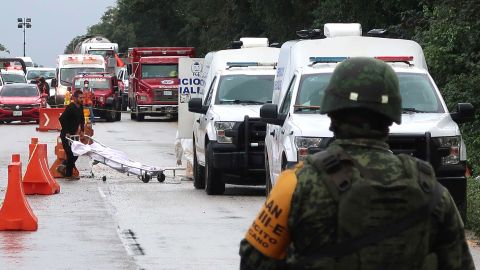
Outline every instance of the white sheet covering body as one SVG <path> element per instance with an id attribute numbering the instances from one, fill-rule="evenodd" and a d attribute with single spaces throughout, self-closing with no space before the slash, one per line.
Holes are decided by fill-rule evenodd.
<path id="1" fill-rule="evenodd" d="M 146 173 L 152 176 L 154 176 L 164 171 L 155 167 L 144 165 L 138 162 L 132 160 L 128 158 L 126 154 L 120 151 L 112 149 L 101 144 L 96 142 L 90 145 L 86 145 L 80 142 L 76 141 L 72 141 L 71 147 L 72 151 L 75 156 L 87 155 L 93 160 L 95 160 L 123 173 L 127 172 L 136 175 L 141 175 Z"/>

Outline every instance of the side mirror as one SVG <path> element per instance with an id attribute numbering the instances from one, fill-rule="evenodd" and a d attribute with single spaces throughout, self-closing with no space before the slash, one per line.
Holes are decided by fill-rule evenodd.
<path id="1" fill-rule="evenodd" d="M 455 112 L 450 113 L 452 119 L 458 124 L 473 121 L 475 117 L 475 111 L 473 105 L 470 103 L 458 103 Z"/>
<path id="2" fill-rule="evenodd" d="M 203 114 L 207 114 L 206 113 L 208 109 L 208 106 L 204 106 L 202 103 L 202 99 L 200 98 L 192 98 L 188 103 L 188 109 L 191 113 L 192 112 Z"/>
<path id="3" fill-rule="evenodd" d="M 260 116 L 262 121 L 268 123 L 268 124 L 279 125 L 281 126 L 285 122 L 286 116 L 285 114 L 278 114 L 278 109 L 276 104 L 264 104 L 260 109 Z"/>
<path id="4" fill-rule="evenodd" d="M 52 78 L 51 85 L 51 87 L 58 87 L 58 82 L 56 78 Z"/>
<path id="5" fill-rule="evenodd" d="M 127 68 L 128 75 L 132 74 L 132 66 L 133 65 L 129 64 L 128 63 Z"/>

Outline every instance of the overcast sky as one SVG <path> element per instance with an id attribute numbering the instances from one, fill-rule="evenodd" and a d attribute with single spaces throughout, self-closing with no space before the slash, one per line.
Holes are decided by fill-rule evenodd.
<path id="1" fill-rule="evenodd" d="M 0 18 L 0 44 L 3 44 L 10 52 L 10 54 L 0 53 L 1 57 L 12 57 L 23 56 L 23 30 L 17 27 L 17 18 L 31 18 L 32 22 L 32 28 L 26 30 L 26 56 L 32 57 L 33 61 L 41 65 L 51 67 L 55 67 L 57 55 L 62 54 L 66 46 L 75 36 L 85 34 L 88 26 L 98 23 L 101 17 L 109 6 L 114 6 L 117 0 L 80 0 L 76 1 L 68 0 L 9 0 L 7 1 L 1 1 L 0 6 L 1 13 Z"/>

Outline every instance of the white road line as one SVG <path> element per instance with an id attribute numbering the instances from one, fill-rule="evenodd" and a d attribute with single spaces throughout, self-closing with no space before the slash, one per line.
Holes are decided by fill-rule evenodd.
<path id="1" fill-rule="evenodd" d="M 98 190 L 102 198 L 106 198 L 106 196 L 101 187 L 98 187 Z"/>

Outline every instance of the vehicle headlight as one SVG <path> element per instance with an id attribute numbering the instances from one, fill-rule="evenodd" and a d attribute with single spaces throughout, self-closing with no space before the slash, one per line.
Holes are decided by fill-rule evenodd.
<path id="1" fill-rule="evenodd" d="M 147 101 L 148 97 L 147 99 L 147 96 L 143 95 L 140 95 L 139 98 L 140 101 Z"/>
<path id="2" fill-rule="evenodd" d="M 103 97 L 99 97 L 99 99 L 100 103 L 104 103 L 105 102 L 105 98 Z"/>
<path id="3" fill-rule="evenodd" d="M 460 158 L 461 136 L 454 136 L 450 137 L 444 137 L 432 138 L 438 142 L 439 148 L 443 148 L 447 150 L 446 152 L 449 153 L 445 156 L 441 157 L 441 164 L 444 165 L 454 165 L 459 163 L 460 162 Z"/>
<path id="4" fill-rule="evenodd" d="M 230 137 L 226 137 L 225 134 L 225 130 L 227 130 L 232 129 L 235 124 L 235 122 L 215 122 L 214 126 L 216 131 L 217 137 L 217 142 L 220 143 L 232 143 L 232 138 Z"/>
<path id="5" fill-rule="evenodd" d="M 307 155 L 308 156 L 310 147 L 311 148 L 319 148 L 323 138 L 315 137 L 295 137 L 295 144 L 297 149 L 298 161 L 305 159 Z"/>

